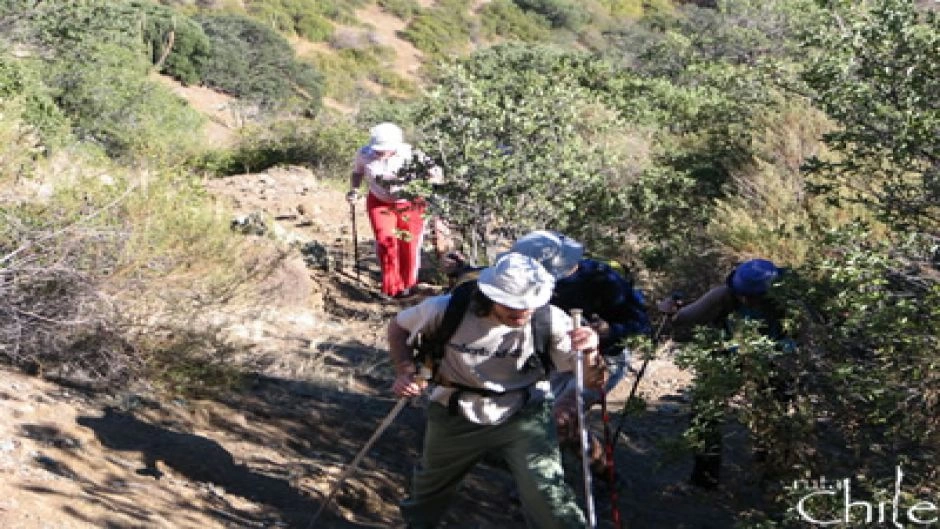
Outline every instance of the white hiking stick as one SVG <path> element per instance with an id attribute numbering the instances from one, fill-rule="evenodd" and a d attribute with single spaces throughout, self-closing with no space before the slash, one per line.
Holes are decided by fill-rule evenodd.
<path id="1" fill-rule="evenodd" d="M 596 518 L 592 488 L 592 476 L 590 468 L 590 447 L 587 428 L 583 394 L 584 390 L 584 368 L 583 364 L 584 354 L 581 349 L 577 349 L 575 371 L 577 417 L 579 428 L 583 480 L 584 484 L 584 493 L 586 509 L 586 528 L 592 529 L 596 528 Z M 582 321 L 582 309 L 571 309 L 570 314 L 573 320 L 573 328 L 581 327 Z"/>
<path id="2" fill-rule="evenodd" d="M 410 399 L 407 397 L 401 397 L 370 438 L 341 475 L 338 480 L 333 486 L 329 494 L 313 517 L 307 529 L 312 529 L 315 523 L 326 508 L 330 504 L 345 482 L 357 468 L 363 458 L 382 434 L 391 424 L 406 404 Z"/>

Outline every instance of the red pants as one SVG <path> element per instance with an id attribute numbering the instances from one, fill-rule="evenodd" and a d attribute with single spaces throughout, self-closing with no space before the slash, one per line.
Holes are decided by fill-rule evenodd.
<path id="1" fill-rule="evenodd" d="M 393 203 L 381 201 L 370 193 L 367 198 L 366 205 L 368 215 L 374 232 L 378 257 L 382 275 L 382 293 L 393 296 L 415 285 L 420 264 L 420 256 L 425 220 L 423 216 L 426 207 L 423 201 Z"/>

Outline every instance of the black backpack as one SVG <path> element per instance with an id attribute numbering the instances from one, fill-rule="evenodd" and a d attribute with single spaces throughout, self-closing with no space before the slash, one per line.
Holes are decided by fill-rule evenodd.
<path id="1" fill-rule="evenodd" d="M 478 290 L 476 278 L 459 283 L 451 292 L 451 297 L 445 310 L 440 326 L 434 330 L 423 334 L 415 348 L 417 361 L 431 369 L 432 380 L 436 380 L 438 368 L 444 356 L 448 342 L 456 331 L 470 307 L 474 295 Z M 539 361 L 547 376 L 553 367 L 550 355 L 551 339 L 550 305 L 547 304 L 536 309 L 530 321 L 535 348 L 535 356 Z"/>

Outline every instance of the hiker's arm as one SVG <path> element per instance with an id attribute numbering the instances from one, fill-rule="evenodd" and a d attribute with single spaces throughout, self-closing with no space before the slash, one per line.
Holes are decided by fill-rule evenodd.
<path id="1" fill-rule="evenodd" d="M 358 190 L 361 185 L 365 168 L 365 162 L 363 152 L 357 152 L 350 178 L 350 189 L 347 195 L 347 200 L 352 202 L 358 198 Z"/>
<path id="2" fill-rule="evenodd" d="M 416 370 L 411 347 L 408 343 L 410 333 L 393 319 L 388 324 L 387 335 L 390 359 L 396 374 L 392 389 L 395 394 L 401 397 L 412 397 L 419 396 L 426 385 L 426 381 L 415 379 Z"/>
<path id="3" fill-rule="evenodd" d="M 714 288 L 693 302 L 679 308 L 672 318 L 672 324 L 674 328 L 688 328 L 698 325 L 706 325 L 718 320 L 733 309 L 734 298 L 727 286 L 722 285 Z"/>

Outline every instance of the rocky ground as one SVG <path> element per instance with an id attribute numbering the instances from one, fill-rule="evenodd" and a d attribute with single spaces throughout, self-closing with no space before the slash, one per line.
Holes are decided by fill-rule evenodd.
<path id="1" fill-rule="evenodd" d="M 0 380 L 0 528 L 15 529 L 110 527 L 117 528 L 311 527 L 311 519 L 337 478 L 396 402 L 389 392 L 391 373 L 384 353 L 384 324 L 403 305 L 375 299 L 378 281 L 369 226 L 360 207 L 356 222 L 361 271 L 354 270 L 350 211 L 339 186 L 320 182 L 303 169 L 281 169 L 262 174 L 244 175 L 206 182 L 211 194 L 232 205 L 244 220 L 257 211 L 279 220 L 265 227 L 281 241 L 294 241 L 295 251 L 276 276 L 272 296 L 262 301 L 267 310 L 230 324 L 231 341 L 250 352 L 258 369 L 242 391 L 216 398 L 193 400 L 159 394 L 145 386 L 115 393 L 91 393 L 5 370 Z M 618 504 L 627 528 L 639 529 L 732 528 L 735 513 L 759 499 L 744 437 L 736 428 L 728 429 L 727 487 L 709 493 L 684 486 L 691 465 L 690 456 L 669 449 L 689 420 L 685 389 L 690 379 L 666 354 L 652 361 L 639 387 L 648 404 L 646 411 L 628 417 L 615 452 L 621 479 Z M 405 493 L 410 468 L 419 455 L 424 415 L 420 405 L 407 407 L 375 445 L 315 526 L 321 528 L 403 527 L 395 504 Z M 512 483 L 502 472 L 482 466 L 471 474 L 443 527 L 461 529 L 526 527 L 518 505 L 511 500 Z M 599 528 L 610 528 L 610 497 L 599 489 Z M 611 395 L 611 409 L 619 411 L 632 379 Z M 326 248 L 331 259 L 323 263 L 299 248 Z"/>

